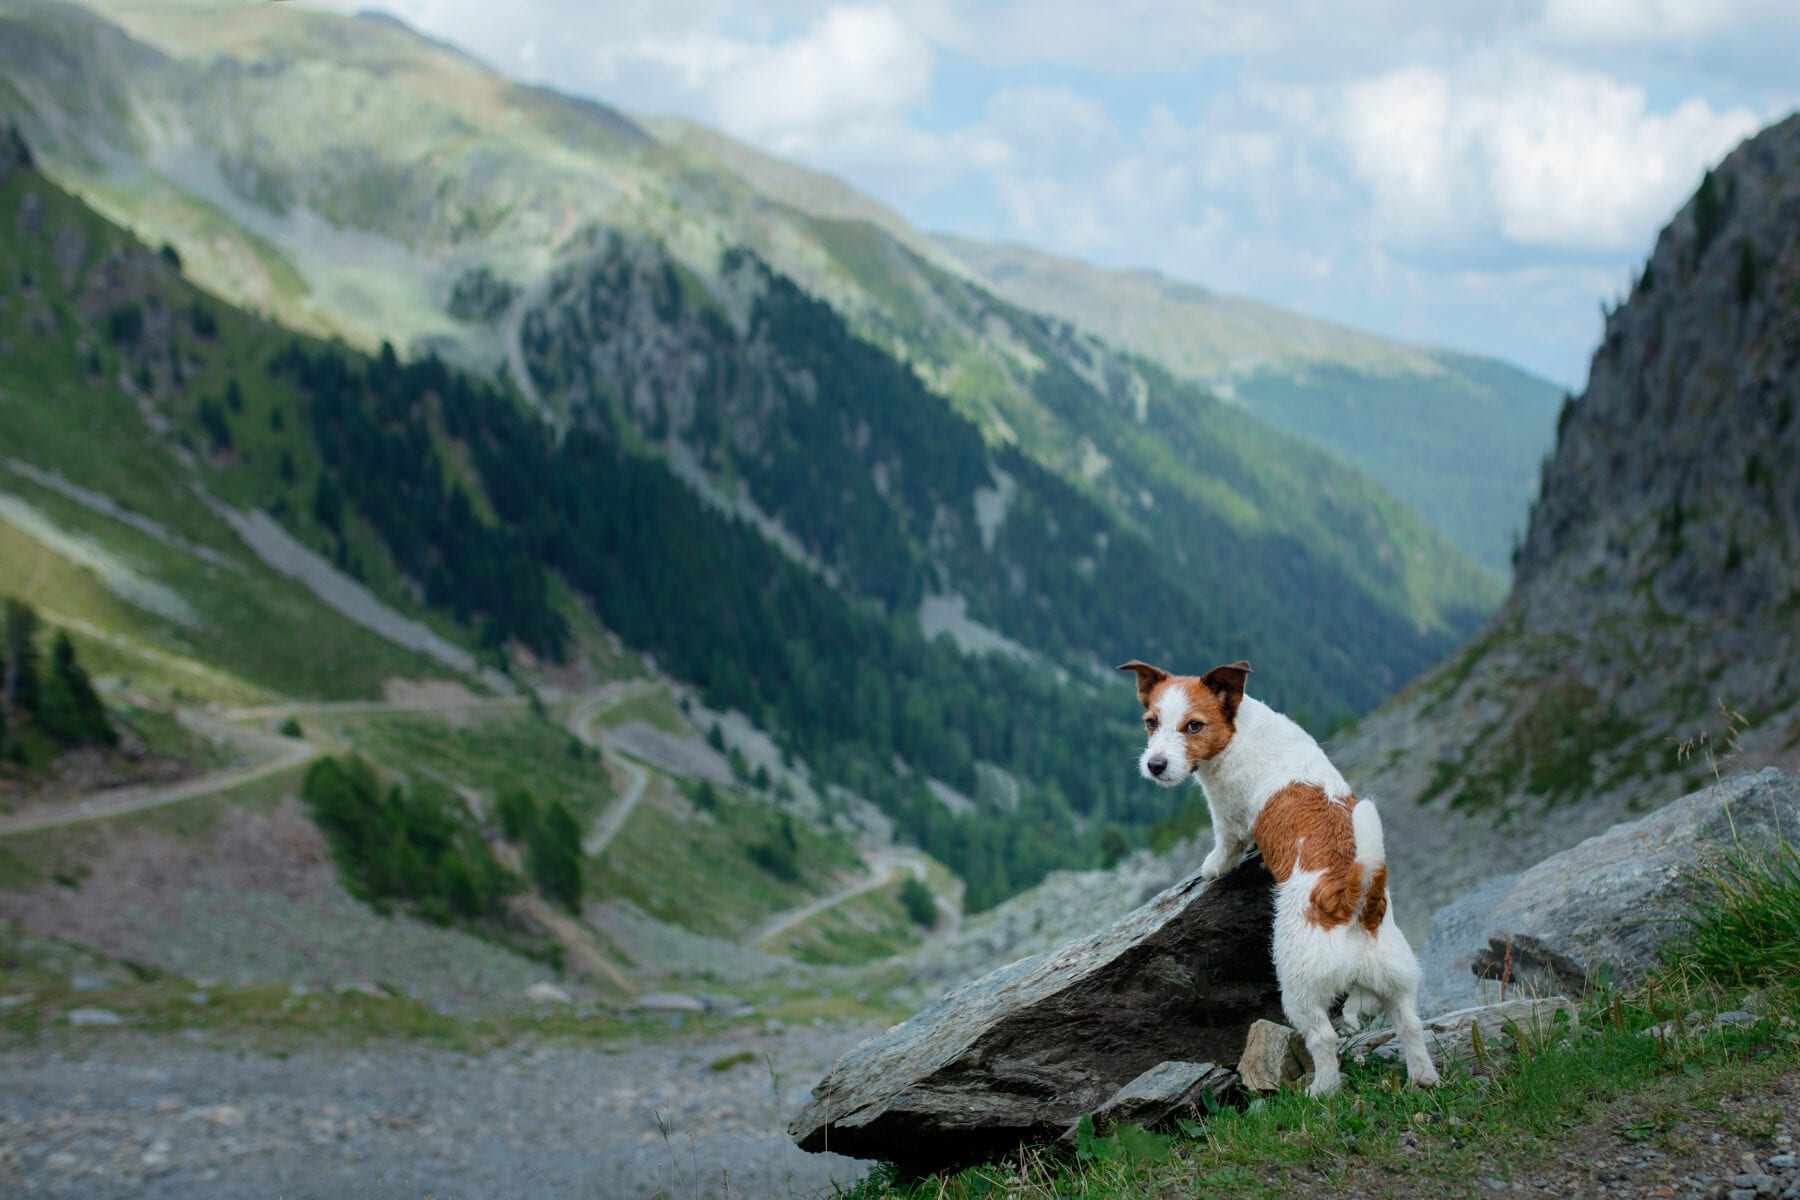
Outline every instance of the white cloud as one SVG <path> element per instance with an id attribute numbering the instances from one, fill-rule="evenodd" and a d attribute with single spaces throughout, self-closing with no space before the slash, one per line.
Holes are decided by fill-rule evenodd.
<path id="1" fill-rule="evenodd" d="M 1541 19 L 1543 29 L 1553 38 L 1576 44 L 1614 44 L 1637 45 L 1669 42 L 1690 43 L 1727 30 L 1749 28 L 1765 23 L 1792 24 L 1796 15 L 1790 0 L 1546 0 Z"/>
<path id="2" fill-rule="evenodd" d="M 711 91 L 716 112 L 729 129 L 753 137 L 783 137 L 873 118 L 889 118 L 921 104 L 929 94 L 933 53 L 924 39 L 886 8 L 831 8 L 802 35 L 745 52 L 738 60 L 725 65 Z"/>
<path id="3" fill-rule="evenodd" d="M 1354 84 L 1345 93 L 1342 129 L 1354 171 L 1373 197 L 1373 236 L 1394 246 L 1435 246 L 1497 235 L 1515 246 L 1606 253 L 1642 248 L 1708 166 L 1760 123 L 1755 113 L 1741 107 L 1716 112 L 1706 100 L 1692 97 L 1665 114 L 1651 111 L 1644 88 L 1535 57 L 1490 54 L 1475 57 L 1450 70 L 1411 64 Z"/>

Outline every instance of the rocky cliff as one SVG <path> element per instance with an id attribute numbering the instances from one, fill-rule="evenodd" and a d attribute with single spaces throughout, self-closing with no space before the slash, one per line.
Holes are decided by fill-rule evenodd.
<path id="1" fill-rule="evenodd" d="M 1334 754 L 1361 792 L 1383 798 L 1404 918 L 1416 929 L 1433 905 L 1486 874 L 1518 868 L 1599 830 L 1635 808 L 1712 777 L 1715 762 L 1730 757 L 1751 768 L 1800 760 L 1800 420 L 1800 116 L 1793 116 L 1744 143 L 1715 169 L 1663 232 L 1628 299 L 1609 313 L 1585 393 L 1565 407 L 1506 605 L 1473 641 L 1343 738 Z"/>

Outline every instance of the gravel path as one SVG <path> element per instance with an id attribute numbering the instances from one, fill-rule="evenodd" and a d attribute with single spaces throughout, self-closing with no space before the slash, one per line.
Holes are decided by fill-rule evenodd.
<path id="1" fill-rule="evenodd" d="M 90 793 L 75 800 L 37 806 L 0 818 L 0 836 L 113 817 L 225 791 L 282 772 L 311 760 L 319 752 L 309 742 L 267 735 L 258 730 L 226 726 L 194 712 L 182 715 L 187 725 L 202 727 L 218 737 L 253 745 L 270 756 L 250 766 L 233 767 L 168 786 L 133 785 Z"/>
<path id="2" fill-rule="evenodd" d="M 831 1185 L 859 1178 L 865 1165 L 835 1156 L 803 1154 L 785 1136 L 785 1120 L 834 1057 L 874 1030 L 820 1026 L 678 1043 L 513 1046 L 481 1056 L 412 1046 L 304 1049 L 281 1058 L 216 1050 L 189 1041 L 94 1029 L 80 1052 L 38 1046 L 0 1054 L 0 1194 L 107 1200 L 261 1200 L 307 1198 L 532 1197 L 536 1200 L 627 1200 L 659 1194 L 699 1199 L 729 1195 L 748 1199 L 829 1196 Z M 747 1050 L 754 1060 L 714 1071 L 713 1063 Z"/>

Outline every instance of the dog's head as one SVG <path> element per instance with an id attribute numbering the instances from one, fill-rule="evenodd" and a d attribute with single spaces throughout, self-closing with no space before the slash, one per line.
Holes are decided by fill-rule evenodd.
<path id="1" fill-rule="evenodd" d="M 1140 772 L 1148 779 L 1165 787 L 1182 783 L 1201 761 L 1212 759 L 1225 749 L 1236 731 L 1236 720 L 1250 666 L 1244 661 L 1216 667 L 1203 676 L 1176 676 L 1136 659 L 1117 668 L 1135 672 L 1148 740 L 1139 760 Z"/>

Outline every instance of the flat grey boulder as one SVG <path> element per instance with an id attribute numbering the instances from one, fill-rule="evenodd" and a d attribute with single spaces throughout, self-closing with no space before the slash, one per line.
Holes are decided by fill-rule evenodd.
<path id="1" fill-rule="evenodd" d="M 1168 889 L 1108 928 L 1011 964 L 944 997 L 915 1016 L 858 1046 L 835 1063 L 789 1128 L 802 1149 L 890 1160 L 910 1169 L 929 1170 L 993 1156 L 1030 1141 L 1052 1141 L 1150 1069 L 1165 1062 L 1235 1062 L 1252 1022 L 1279 1013 L 1279 994 L 1270 953 L 1272 876 L 1255 856 L 1230 874 L 1204 887 L 1197 874 Z"/>
<path id="2" fill-rule="evenodd" d="M 1765 857 L 1800 832 L 1800 781 L 1772 766 L 1757 774 L 1741 773 L 1686 796 L 1638 820 L 1620 824 L 1518 874 L 1487 881 L 1434 914 L 1432 932 L 1420 954 L 1426 978 L 1420 994 L 1423 1013 L 1494 998 L 1502 975 L 1510 978 L 1509 992 L 1523 995 L 1581 994 L 1608 963 L 1614 984 L 1637 983 L 1659 963 L 1658 948 L 1678 934 L 1702 897 L 1693 880 L 1697 871 L 1731 853 Z"/>
<path id="3" fill-rule="evenodd" d="M 1152 1129 L 1188 1112 L 1204 1113 L 1208 1100 L 1221 1101 L 1238 1091 L 1238 1077 L 1231 1071 L 1211 1063 L 1167 1061 L 1149 1069 L 1128 1083 L 1091 1113 L 1094 1132 L 1103 1136 L 1122 1125 L 1136 1124 Z M 1066 1145 L 1076 1142 L 1079 1121 L 1064 1132 L 1062 1140 Z"/>

